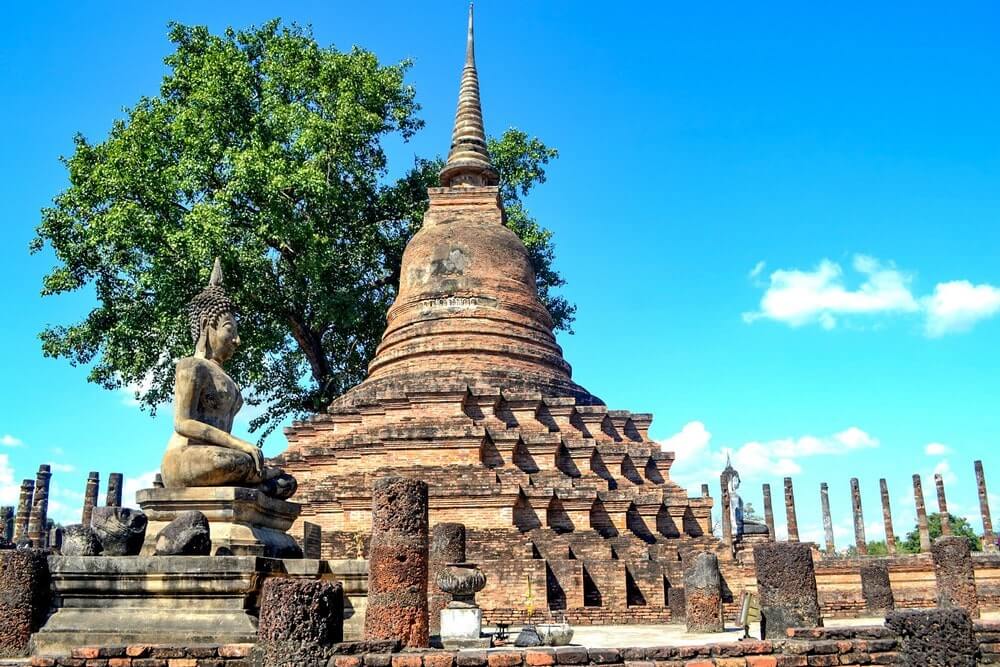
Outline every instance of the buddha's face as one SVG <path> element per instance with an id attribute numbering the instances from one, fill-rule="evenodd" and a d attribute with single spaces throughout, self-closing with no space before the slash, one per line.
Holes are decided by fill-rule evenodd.
<path id="1" fill-rule="evenodd" d="M 230 360 L 240 343 L 236 321 L 232 314 L 225 313 L 217 317 L 214 325 L 210 323 L 207 329 L 207 339 L 211 352 L 211 356 L 221 363 Z"/>

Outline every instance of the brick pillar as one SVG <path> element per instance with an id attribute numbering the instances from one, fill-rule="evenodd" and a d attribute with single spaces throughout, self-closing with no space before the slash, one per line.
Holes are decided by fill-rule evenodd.
<path id="1" fill-rule="evenodd" d="M 48 554 L 44 551 L 32 549 L 0 550 L 0 658 L 27 656 L 31 634 L 39 630 L 48 615 L 50 598 L 50 579 L 47 561 Z"/>
<path id="2" fill-rule="evenodd" d="M 952 535 L 939 537 L 933 544 L 931 551 L 933 557 L 935 576 L 937 587 L 937 603 L 940 608 L 964 608 L 972 618 L 979 618 L 980 614 L 974 572 L 969 543 L 966 538 Z"/>
<path id="3" fill-rule="evenodd" d="M 993 531 L 987 490 L 982 462 L 977 459 L 974 463 L 980 507 L 984 533 L 983 534 L 983 547 L 984 551 L 992 552 L 996 550 L 995 538 Z"/>
<path id="4" fill-rule="evenodd" d="M 422 481 L 397 477 L 388 477 L 376 481 L 373 487 L 372 533 L 369 560 L 368 604 L 365 621 L 365 640 L 399 639 L 404 647 L 427 647 L 429 643 L 428 622 L 428 485 Z"/>
<path id="5" fill-rule="evenodd" d="M 935 474 L 934 478 L 937 496 L 942 536 L 951 535 L 950 518 L 948 511 L 943 479 L 940 474 Z"/>
<path id="6" fill-rule="evenodd" d="M 710 494 L 709 485 L 704 483 L 702 484 L 701 485 L 701 496 L 704 497 L 710 497 Z"/>
<path id="7" fill-rule="evenodd" d="M 685 559 L 684 566 L 684 581 L 686 616 L 687 632 L 710 633 L 723 631 L 721 576 L 717 557 L 714 553 L 698 552 Z"/>
<path id="8" fill-rule="evenodd" d="M 26 479 L 22 481 L 15 524 L 15 528 L 13 540 L 16 543 L 20 541 L 22 537 L 26 538 L 28 534 L 34 489 L 34 480 Z"/>
<path id="9" fill-rule="evenodd" d="M 929 552 L 931 548 L 931 544 L 927 517 L 922 490 L 922 484 L 919 474 L 914 474 L 912 478 L 913 479 L 914 495 L 920 541 L 920 552 L 925 553 Z"/>
<path id="10" fill-rule="evenodd" d="M 703 483 L 701 486 L 701 496 L 704 498 L 711 498 L 708 484 Z M 708 526 L 706 532 L 711 533 L 712 531 L 712 515 L 711 509 L 709 506 L 708 510 L 707 525 Z"/>
<path id="11" fill-rule="evenodd" d="M 37 472 L 28 531 L 28 538 L 34 548 L 45 548 L 47 544 L 48 531 L 47 526 L 48 493 L 51 476 L 50 465 L 42 464 Z"/>
<path id="12" fill-rule="evenodd" d="M 834 536 L 828 496 L 828 486 L 826 482 L 822 482 L 820 486 L 821 503 L 822 519 L 824 531 L 826 553 L 831 555 L 835 553 L 835 549 Z"/>
<path id="13" fill-rule="evenodd" d="M 859 555 L 867 555 L 867 545 L 861 499 L 858 479 L 853 477 L 850 481 L 852 497 L 852 509 L 856 548 Z"/>
<path id="14" fill-rule="evenodd" d="M 434 525 L 431 532 L 429 555 L 429 562 L 428 601 L 430 634 L 435 635 L 440 633 L 441 612 L 451 600 L 451 595 L 440 590 L 437 585 L 438 574 L 446 568 L 446 564 L 466 561 L 466 537 L 465 526 L 460 523 L 440 523 Z"/>
<path id="15" fill-rule="evenodd" d="M 765 483 L 762 488 L 764 511 L 764 520 L 769 533 L 769 541 L 775 541 L 776 537 L 775 532 L 774 518 L 772 502 L 771 489 L 769 484 Z"/>
<path id="16" fill-rule="evenodd" d="M 786 518 L 788 534 L 788 542 L 799 542 L 799 538 L 796 514 L 792 481 L 791 477 L 784 477 L 784 492 L 786 511 Z"/>
<path id="17" fill-rule="evenodd" d="M 14 517 L 14 508 L 11 506 L 0 507 L 0 536 L 3 540 L 12 541 L 13 537 Z"/>
<path id="18" fill-rule="evenodd" d="M 870 616 L 883 616 L 894 609 L 894 597 L 891 587 L 888 567 L 884 560 L 876 560 L 863 563 L 860 568 L 860 572 L 862 587 L 862 594 L 865 601 L 866 611 Z"/>
<path id="19" fill-rule="evenodd" d="M 112 473 L 109 475 L 106 498 L 106 506 L 111 507 L 122 507 L 122 498 L 123 476 L 121 473 Z"/>
<path id="20" fill-rule="evenodd" d="M 731 550 L 733 546 L 733 530 L 731 512 L 731 499 L 728 492 L 726 481 L 726 475 L 720 476 L 721 496 L 721 515 L 722 538 L 723 543 Z"/>
<path id="21" fill-rule="evenodd" d="M 822 627 L 811 547 L 804 543 L 776 543 L 755 544 L 753 552 L 761 616 L 761 639 L 785 639 L 787 627 Z"/>
<path id="22" fill-rule="evenodd" d="M 98 496 L 99 492 L 100 478 L 99 472 L 93 471 L 89 472 L 86 484 L 81 519 L 82 526 L 90 526 L 93 509 L 97 504 Z"/>
<path id="23" fill-rule="evenodd" d="M 892 520 L 890 501 L 886 480 L 883 477 L 880 481 L 880 490 L 886 542 L 888 553 L 891 556 L 896 554 L 896 545 Z"/>

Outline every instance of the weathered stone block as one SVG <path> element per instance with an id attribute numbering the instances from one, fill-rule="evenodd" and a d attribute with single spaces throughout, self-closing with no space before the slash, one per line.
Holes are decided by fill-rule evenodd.
<path id="1" fill-rule="evenodd" d="M 60 553 L 65 556 L 98 556 L 102 550 L 102 545 L 97 535 L 89 525 L 76 524 L 65 527 L 63 535 L 63 541 Z"/>
<path id="2" fill-rule="evenodd" d="M 160 531 L 156 537 L 155 548 L 155 554 L 160 556 L 183 555 L 193 556 L 202 555 L 210 555 L 212 544 L 208 519 L 201 511 L 191 510 L 180 514 Z"/>
<path id="3" fill-rule="evenodd" d="M 691 555 L 685 560 L 684 582 L 686 613 L 687 632 L 723 632 L 721 577 L 717 557 L 714 553 L 700 552 Z"/>
<path id="4" fill-rule="evenodd" d="M 758 544 L 753 549 L 761 615 L 761 631 L 763 639 L 784 638 L 786 629 L 792 627 L 814 627 L 822 625 L 818 601 L 815 573 L 810 545 L 801 543 L 775 543 Z"/>
<path id="5" fill-rule="evenodd" d="M 0 551 L 0 657 L 19 657 L 27 654 L 31 634 L 39 629 L 48 611 L 49 601 L 49 571 L 47 561 L 48 552 L 42 550 L 21 549 Z"/>
<path id="6" fill-rule="evenodd" d="M 888 567 L 885 562 L 878 561 L 861 564 L 860 571 L 863 597 L 865 601 L 867 613 L 875 615 L 884 615 L 895 608 L 894 597 L 891 587 Z"/>
<path id="7" fill-rule="evenodd" d="M 898 663 L 910 667 L 973 667 L 976 663 L 976 645 L 971 618 L 966 610 L 955 608 L 951 609 L 911 610 L 891 612 L 886 619 L 886 626 L 900 637 L 901 646 Z"/>
<path id="8" fill-rule="evenodd" d="M 399 639 L 406 647 L 427 647 L 429 642 L 428 613 L 428 485 L 422 481 L 390 476 L 376 481 L 373 490 L 372 533 L 369 569 L 368 605 L 365 622 L 365 638 L 370 640 L 385 639 Z"/>
<path id="9" fill-rule="evenodd" d="M 263 583 L 260 600 L 260 618 L 258 632 L 258 639 L 272 641 L 291 641 L 328 646 L 343 640 L 343 590 L 340 584 L 322 581 L 280 578 L 270 578 Z"/>
<path id="10" fill-rule="evenodd" d="M 957 536 L 943 536 L 934 541 L 931 548 L 933 558 L 937 591 L 938 606 L 944 608 L 958 607 L 967 610 L 972 618 L 978 618 L 980 614 L 973 566 L 969 544 L 965 538 Z"/>
<path id="11" fill-rule="evenodd" d="M 93 509 L 91 527 L 102 545 L 102 554 L 106 556 L 132 556 L 140 553 L 145 536 L 147 524 L 147 518 L 143 512 L 128 508 L 106 506 Z"/>

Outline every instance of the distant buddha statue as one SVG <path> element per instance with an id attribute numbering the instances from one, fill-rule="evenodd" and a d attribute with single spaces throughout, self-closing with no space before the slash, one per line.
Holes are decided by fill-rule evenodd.
<path id="1" fill-rule="evenodd" d="M 266 465 L 260 447 L 230 435 L 234 418 L 244 403 L 240 390 L 223 368 L 240 344 L 234 306 L 223 289 L 221 263 L 216 259 L 208 287 L 195 297 L 189 305 L 189 326 L 195 345 L 194 355 L 177 361 L 174 401 L 174 430 L 161 465 L 163 484 L 168 488 L 237 486 L 255 488 L 272 497 L 284 499 L 293 495 L 297 486 L 295 479 L 278 468 Z"/>

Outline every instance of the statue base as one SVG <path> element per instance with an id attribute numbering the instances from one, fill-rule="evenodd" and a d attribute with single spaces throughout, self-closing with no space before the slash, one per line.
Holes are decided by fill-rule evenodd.
<path id="1" fill-rule="evenodd" d="M 258 490 L 242 487 L 189 487 L 185 488 L 154 488 L 141 490 L 136 494 L 137 502 L 149 520 L 142 554 L 153 555 L 157 533 L 182 512 L 194 510 L 202 512 L 209 521 L 213 555 L 261 556 L 276 558 L 302 558 L 302 552 L 297 542 L 287 531 L 300 513 L 301 505 L 268 497 Z"/>
<path id="2" fill-rule="evenodd" d="M 32 638 L 32 651 L 34 655 L 67 654 L 74 648 L 98 645 L 161 644 L 196 645 L 256 642 L 257 622 L 254 609 L 263 579 L 271 575 L 288 576 L 281 560 L 251 557 L 181 556 L 155 557 L 134 556 L 118 557 L 91 557 L 53 556 L 48 559 L 56 611 Z"/>

